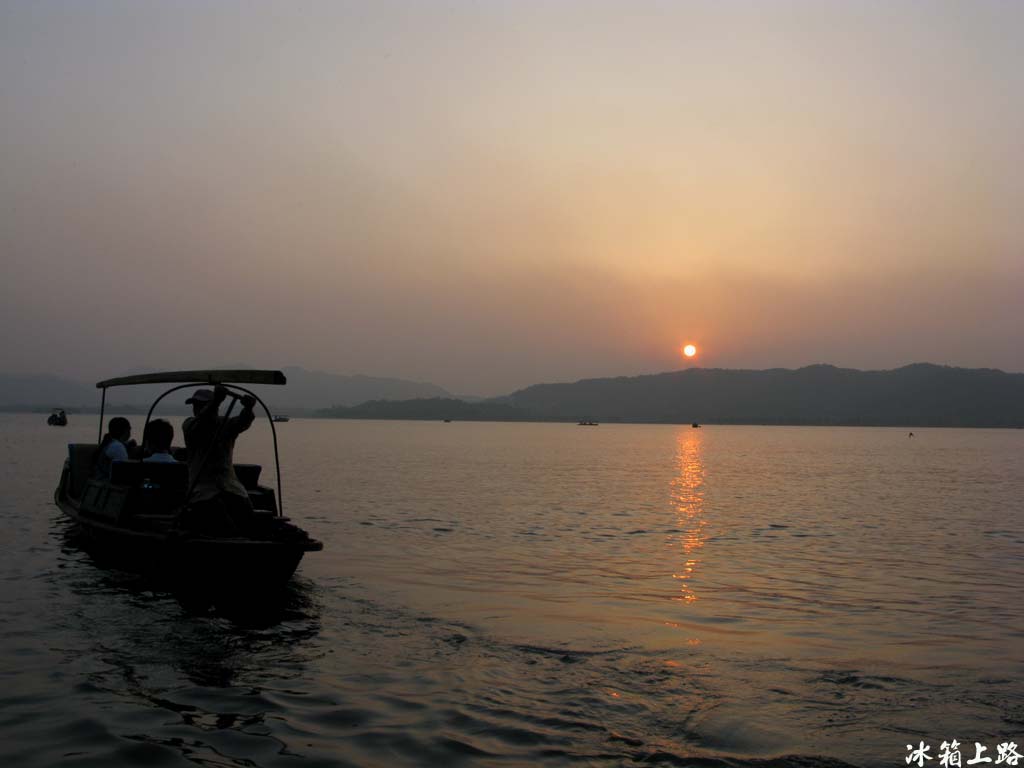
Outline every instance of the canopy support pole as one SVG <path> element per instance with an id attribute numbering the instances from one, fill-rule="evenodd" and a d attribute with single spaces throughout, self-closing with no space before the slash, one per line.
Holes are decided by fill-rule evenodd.
<path id="1" fill-rule="evenodd" d="M 102 387 L 101 403 L 101 407 L 99 421 L 99 429 L 97 443 L 102 445 L 103 431 L 103 421 L 105 410 L 106 387 Z"/>

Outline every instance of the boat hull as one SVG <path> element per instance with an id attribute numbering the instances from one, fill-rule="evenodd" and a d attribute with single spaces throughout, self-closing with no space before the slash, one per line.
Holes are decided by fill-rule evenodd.
<path id="1" fill-rule="evenodd" d="M 151 577 L 163 587 L 178 593 L 202 597 L 204 602 L 239 601 L 257 600 L 279 591 L 287 584 L 306 552 L 322 549 L 322 544 L 308 538 L 288 541 L 208 537 L 168 528 L 164 530 L 141 530 L 98 519 L 84 513 L 74 500 L 61 495 L 59 488 L 55 500 L 59 508 L 75 524 L 74 541 L 100 564 L 141 573 Z"/>

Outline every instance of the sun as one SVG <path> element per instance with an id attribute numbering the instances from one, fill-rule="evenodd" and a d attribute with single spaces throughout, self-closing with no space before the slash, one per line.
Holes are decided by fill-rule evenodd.
<path id="1" fill-rule="evenodd" d="M 686 344 L 682 349 L 683 355 L 689 358 L 691 358 L 695 356 L 697 352 L 696 346 L 692 344 Z"/>

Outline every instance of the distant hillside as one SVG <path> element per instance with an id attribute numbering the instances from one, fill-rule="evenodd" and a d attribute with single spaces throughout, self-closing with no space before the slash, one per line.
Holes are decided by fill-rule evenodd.
<path id="1" fill-rule="evenodd" d="M 282 369 L 288 380 L 287 386 L 272 394 L 268 391 L 268 396 L 280 401 L 282 405 L 294 409 L 318 409 L 336 406 L 351 406 L 371 400 L 407 400 L 417 398 L 450 397 L 449 393 L 437 385 L 391 378 L 356 375 L 341 375 L 307 370 L 297 367 L 287 367 Z"/>
<path id="2" fill-rule="evenodd" d="M 1011 374 L 989 369 L 966 369 L 917 364 L 889 371 L 862 371 L 819 364 L 799 369 L 744 370 L 694 369 L 646 376 L 590 379 L 573 383 L 535 385 L 500 398 L 468 403 L 455 399 L 422 399 L 403 402 L 369 402 L 353 408 L 330 409 L 317 414 L 342 418 L 577 421 L 590 420 L 605 422 L 829 425 L 1018 427 L 1024 425 L 1024 374 Z"/>
<path id="3" fill-rule="evenodd" d="M 337 407 L 318 411 L 316 415 L 332 418 L 377 419 L 440 420 L 444 419 L 457 420 L 512 421 L 531 420 L 532 415 L 513 406 L 492 401 L 482 402 L 467 402 L 453 398 L 430 398 L 401 401 L 375 400 L 351 407 Z"/>
<path id="4" fill-rule="evenodd" d="M 26 409 L 75 408 L 99 404 L 98 391 L 92 386 L 79 382 L 47 374 L 35 375 L 8 375 L 0 374 L 0 407 L 9 410 L 22 408 Z"/>
<path id="5" fill-rule="evenodd" d="M 437 385 L 365 376 L 344 376 L 287 367 L 288 387 L 254 387 L 274 412 L 321 415 L 335 418 L 570 421 L 591 420 L 606 422 L 789 424 L 1012 427 L 1024 426 L 1024 375 L 988 369 L 969 369 L 916 364 L 889 371 L 863 371 L 820 364 L 799 369 L 739 370 L 697 368 L 646 376 L 588 379 L 572 383 L 535 385 L 503 397 L 471 402 L 451 397 Z M 93 386 L 53 376 L 0 376 L 0 409 L 97 409 L 100 395 Z M 108 394 L 109 410 L 144 408 L 164 387 L 112 389 Z M 184 412 L 185 392 L 169 398 L 163 413 Z"/>
<path id="6" fill-rule="evenodd" d="M 686 423 L 809 424 L 1006 427 L 1024 425 L 1024 374 L 1011 374 L 989 369 L 969 369 L 917 364 L 886 371 L 862 371 L 819 364 L 794 370 L 784 369 L 757 370 L 693 369 L 654 375 L 583 380 L 570 384 L 546 384 L 531 386 L 499 400 L 543 419 Z"/>
<path id="7" fill-rule="evenodd" d="M 297 367 L 282 368 L 289 382 L 283 387 L 252 387 L 272 411 L 297 414 L 309 413 L 322 408 L 352 405 L 375 399 L 399 400 L 449 396 L 444 389 L 436 385 L 391 378 L 356 375 L 340 375 L 308 370 Z M 55 407 L 90 410 L 98 409 L 101 394 L 93 385 L 49 375 L 20 376 L 0 375 L 0 409 L 47 409 Z M 132 411 L 145 408 L 168 387 L 153 385 L 110 389 L 107 394 L 108 409 Z M 184 400 L 188 395 L 182 392 L 180 396 L 170 395 L 161 407 L 164 413 L 185 412 Z M 112 375 L 153 372 L 149 370 L 133 370 Z M 233 365 L 236 369 L 248 366 Z"/>

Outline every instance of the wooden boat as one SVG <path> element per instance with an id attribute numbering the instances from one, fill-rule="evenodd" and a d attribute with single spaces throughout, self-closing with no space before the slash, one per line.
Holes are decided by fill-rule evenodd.
<path id="1" fill-rule="evenodd" d="M 47 424 L 51 426 L 60 426 L 62 427 L 67 425 L 67 417 L 65 411 L 62 409 L 54 409 L 48 417 Z"/>
<path id="2" fill-rule="evenodd" d="M 88 549 L 121 566 L 155 575 L 175 589 L 209 594 L 212 600 L 239 595 L 258 596 L 286 584 L 306 552 L 321 551 L 323 545 L 282 515 L 279 460 L 273 422 L 263 401 L 240 384 L 284 385 L 287 381 L 281 371 L 241 371 L 208 370 L 148 374 L 105 380 L 96 385 L 101 389 L 100 436 L 102 431 L 106 392 L 109 387 L 142 384 L 176 384 L 157 398 L 146 417 L 147 426 L 157 404 L 171 392 L 200 385 L 223 385 L 230 393 L 229 417 L 239 392 L 251 395 L 263 408 L 271 424 L 277 473 L 276 489 L 259 484 L 260 465 L 235 464 L 236 474 L 246 490 L 254 508 L 253 520 L 234 535 L 206 535 L 190 530 L 181 523 L 189 508 L 189 475 L 186 463 L 113 462 L 109 479 L 94 479 L 91 474 L 99 443 L 72 443 L 55 494 L 56 505 L 78 526 L 80 538 Z"/>

